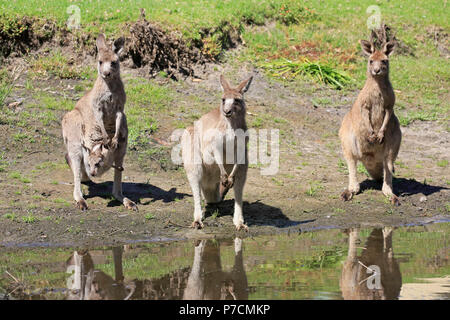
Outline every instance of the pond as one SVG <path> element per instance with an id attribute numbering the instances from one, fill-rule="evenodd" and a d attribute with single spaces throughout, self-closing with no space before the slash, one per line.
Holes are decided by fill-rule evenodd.
<path id="1" fill-rule="evenodd" d="M 214 239 L 128 244 L 112 247 L 87 248 L 45 247 L 0 248 L 0 299 L 195 299 L 395 299 L 450 299 L 450 287 L 449 240 L 450 222 L 395 228 L 388 227 L 340 230 L 335 229 L 301 233 L 218 240 Z"/>

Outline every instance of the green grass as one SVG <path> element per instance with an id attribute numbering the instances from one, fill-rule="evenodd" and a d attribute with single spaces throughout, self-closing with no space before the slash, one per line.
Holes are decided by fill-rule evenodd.
<path id="1" fill-rule="evenodd" d="M 22 216 L 22 221 L 26 223 L 34 223 L 40 220 L 31 213 L 29 213 L 25 216 Z"/>
<path id="2" fill-rule="evenodd" d="M 438 166 L 444 168 L 448 166 L 449 161 L 445 159 L 441 159 L 443 160 L 439 160 L 437 163 Z"/>
<path id="3" fill-rule="evenodd" d="M 38 91 L 33 95 L 33 99 L 36 100 L 36 103 L 32 103 L 28 106 L 31 108 L 35 108 L 44 110 L 61 111 L 68 111 L 73 109 L 75 105 L 75 102 L 67 97 L 63 97 L 54 95 L 43 91 Z"/>
<path id="4" fill-rule="evenodd" d="M 151 81 L 144 79 L 138 78 L 128 81 L 126 84 L 127 102 L 126 107 L 126 111 L 129 130 L 129 135 L 128 139 L 130 146 L 134 146 L 139 143 L 147 143 L 150 135 L 159 129 L 157 118 L 161 116 L 163 111 L 167 111 L 173 99 L 173 92 L 168 88 L 157 84 Z"/>
<path id="5" fill-rule="evenodd" d="M 0 155 L 0 172 L 4 172 L 7 171 L 8 163 L 7 159 L 6 158 L 6 152 L 1 152 Z"/>
<path id="6" fill-rule="evenodd" d="M 2 69 L 0 71 L 0 107 L 1 109 L 4 105 L 6 99 L 11 92 L 12 88 L 12 83 L 10 79 L 10 76 L 6 70 Z"/>
<path id="7" fill-rule="evenodd" d="M 368 177 L 370 176 L 367 170 L 364 165 L 360 162 L 359 162 L 357 166 L 357 171 L 358 173 L 366 175 Z"/>
<path id="8" fill-rule="evenodd" d="M 241 0 L 233 1 L 211 0 L 182 1 L 172 0 L 123 0 L 97 1 L 81 0 L 74 2 L 67 0 L 34 0 L 30 1 L 22 0 L 17 0 L 13 2 L 2 2 L 0 9 L 5 15 L 13 15 L 19 12 L 24 15 L 35 16 L 56 20 L 60 26 L 65 24 L 71 14 L 66 11 L 71 4 L 80 7 L 80 26 L 83 30 L 97 32 L 101 30 L 114 33 L 120 31 L 122 26 L 128 22 L 138 20 L 140 13 L 139 8 L 145 8 L 147 20 L 158 22 L 165 26 L 170 25 L 184 32 L 184 34 L 193 36 L 200 33 L 202 29 L 219 25 L 224 21 L 229 21 L 231 25 L 236 26 L 243 22 L 258 24 L 263 24 L 266 19 L 275 19 L 287 25 L 301 22 L 316 15 L 310 10 L 306 10 L 304 6 L 293 0 Z"/>
<path id="9" fill-rule="evenodd" d="M 414 0 L 408 2 L 360 0 L 336 1 L 307 0 L 302 2 L 291 0 L 235 0 L 231 1 L 215 0 L 135 0 L 90 1 L 34 0 L 3 1 L 0 5 L 0 31 L 10 34 L 20 33 L 12 18 L 25 15 L 55 20 L 59 26 L 64 26 L 70 15 L 66 10 L 71 4 L 80 7 L 81 28 L 73 34 L 88 33 L 94 35 L 100 31 L 105 31 L 108 37 L 128 34 L 128 25 L 139 18 L 139 8 L 145 8 L 147 19 L 169 30 L 176 30 L 188 43 L 200 47 L 206 54 L 217 55 L 229 46 L 228 34 L 238 33 L 245 43 L 239 59 L 249 61 L 256 65 L 272 66 L 279 73 L 279 68 L 289 68 L 284 74 L 290 77 L 299 73 L 310 74 L 316 79 L 328 83 L 337 88 L 341 88 L 349 77 L 355 80 L 356 87 L 361 88 L 366 76 L 366 58 L 361 56 L 358 40 L 368 36 L 367 21 L 369 14 L 365 10 L 371 5 L 376 4 L 381 10 L 382 19 L 394 29 L 398 38 L 414 51 L 414 56 L 393 54 L 391 58 L 391 78 L 397 97 L 398 113 L 402 125 L 407 125 L 414 121 L 449 121 L 449 83 L 450 65 L 439 53 L 431 36 L 427 32 L 430 26 L 438 26 L 449 32 L 448 10 L 443 9 L 441 0 L 420 1 Z M 71 70 L 70 62 L 57 50 L 46 57 L 40 57 L 34 64 L 39 70 L 62 77 L 85 77 L 78 71 Z M 0 103 L 2 98 L 2 88 L 0 84 Z M 305 64 L 305 58 L 311 62 Z"/>
<path id="10" fill-rule="evenodd" d="M 14 221 L 16 220 L 16 215 L 13 213 L 6 213 L 8 214 L 4 214 L 3 217 L 3 218 L 8 219 Z"/>
<path id="11" fill-rule="evenodd" d="M 309 187 L 305 193 L 307 195 L 311 197 L 315 197 L 318 193 L 320 191 L 325 187 L 318 181 L 312 181 L 309 183 Z"/>
<path id="12" fill-rule="evenodd" d="M 268 71 L 270 76 L 276 77 L 280 77 L 284 79 L 291 80 L 295 79 L 300 76 L 307 76 L 318 82 L 333 86 L 337 89 L 341 89 L 346 85 L 350 83 L 351 79 L 349 76 L 344 73 L 339 71 L 328 65 L 318 62 L 312 62 L 305 58 L 299 61 L 292 61 L 285 59 L 261 64 L 260 66 Z"/>
<path id="13" fill-rule="evenodd" d="M 20 181 L 24 183 L 29 183 L 32 181 L 28 178 L 23 176 L 22 175 L 21 173 L 17 171 L 14 171 L 10 173 L 9 176 L 11 179 L 15 179 Z"/>
<path id="14" fill-rule="evenodd" d="M 144 218 L 147 220 L 151 220 L 155 218 L 155 217 L 152 213 L 149 213 L 145 214 Z"/>
<path id="15" fill-rule="evenodd" d="M 32 74 L 37 77 L 42 77 L 53 76 L 58 77 L 64 79 L 94 79 L 96 75 L 96 72 L 93 67 L 84 67 L 77 65 L 71 60 L 69 58 L 62 54 L 60 50 L 50 52 L 48 55 L 41 56 L 31 59 L 30 64 Z"/>

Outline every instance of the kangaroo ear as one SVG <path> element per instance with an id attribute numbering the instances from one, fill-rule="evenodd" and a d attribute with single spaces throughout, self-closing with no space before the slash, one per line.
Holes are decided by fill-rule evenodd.
<path id="1" fill-rule="evenodd" d="M 383 53 L 387 55 L 388 56 L 390 56 L 394 50 L 396 46 L 396 42 L 392 41 L 388 41 L 390 42 L 385 43 L 383 47 Z"/>
<path id="2" fill-rule="evenodd" d="M 99 36 L 97 38 L 96 42 L 97 48 L 98 50 L 103 49 L 106 47 L 106 42 L 104 34 L 99 34 Z"/>
<path id="3" fill-rule="evenodd" d="M 123 37 L 119 37 L 121 38 L 116 39 L 113 44 L 113 50 L 118 56 L 123 51 L 124 41 L 125 41 Z"/>
<path id="4" fill-rule="evenodd" d="M 249 88 L 253 79 L 253 76 L 251 76 L 251 77 L 246 80 L 245 80 L 239 84 L 238 88 L 237 88 L 240 93 L 242 94 L 248 91 Z"/>
<path id="5" fill-rule="evenodd" d="M 222 74 L 220 77 L 220 83 L 224 92 L 225 91 L 232 89 L 231 88 L 228 82 Z"/>
<path id="6" fill-rule="evenodd" d="M 370 42 L 366 40 L 360 40 L 359 42 L 361 46 L 363 52 L 366 56 L 370 56 L 374 51 L 374 45 Z"/>

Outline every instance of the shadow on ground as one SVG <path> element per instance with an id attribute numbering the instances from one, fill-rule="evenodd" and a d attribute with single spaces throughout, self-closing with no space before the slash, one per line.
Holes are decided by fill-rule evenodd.
<path id="1" fill-rule="evenodd" d="M 258 200 L 252 203 L 244 201 L 243 207 L 245 223 L 249 226 L 272 226 L 280 228 L 286 228 L 315 221 L 315 219 L 296 221 L 291 220 L 278 208 L 265 204 Z M 226 200 L 218 204 L 207 205 L 205 215 L 205 219 L 217 211 L 219 216 L 233 216 L 234 210 L 234 199 Z"/>
<path id="2" fill-rule="evenodd" d="M 401 196 L 411 196 L 417 194 L 422 194 L 428 196 L 434 193 L 439 192 L 442 190 L 449 190 L 450 188 L 445 187 L 441 186 L 435 186 L 424 183 L 420 183 L 414 179 L 394 178 L 393 183 L 394 193 Z M 360 191 L 361 193 L 367 190 L 373 189 L 377 190 L 381 190 L 382 186 L 382 182 L 378 182 L 370 179 L 367 179 L 360 184 Z"/>
<path id="3" fill-rule="evenodd" d="M 145 183 L 134 183 L 124 182 L 122 185 L 123 195 L 138 204 L 145 205 L 160 200 L 166 203 L 174 201 L 178 199 L 182 199 L 187 196 L 191 196 L 191 195 L 176 192 L 176 188 L 172 188 L 167 191 L 153 185 Z M 98 196 L 102 198 L 111 200 L 107 206 L 111 207 L 123 205 L 118 201 L 112 198 L 112 190 L 113 182 L 105 182 L 97 184 L 93 182 L 88 182 L 84 184 L 88 186 L 88 193 L 85 198 L 87 199 Z M 141 203 L 141 198 L 152 198 L 152 199 Z"/>

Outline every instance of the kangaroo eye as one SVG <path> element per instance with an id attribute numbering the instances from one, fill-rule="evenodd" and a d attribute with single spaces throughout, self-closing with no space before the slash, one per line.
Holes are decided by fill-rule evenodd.
<path id="1" fill-rule="evenodd" d="M 373 64 L 373 60 L 370 60 L 369 63 L 372 64 Z"/>
<path id="2" fill-rule="evenodd" d="M 223 97 L 222 102 L 224 105 L 225 103 L 225 99 Z"/>
<path id="3" fill-rule="evenodd" d="M 383 64 L 387 64 L 387 60 L 382 60 L 382 62 Z"/>
<path id="4" fill-rule="evenodd" d="M 114 67 L 116 67 L 117 63 L 118 62 L 114 61 L 112 63 L 111 61 L 111 66 Z"/>
<path id="5" fill-rule="evenodd" d="M 102 65 L 103 61 L 99 61 L 99 64 Z"/>

